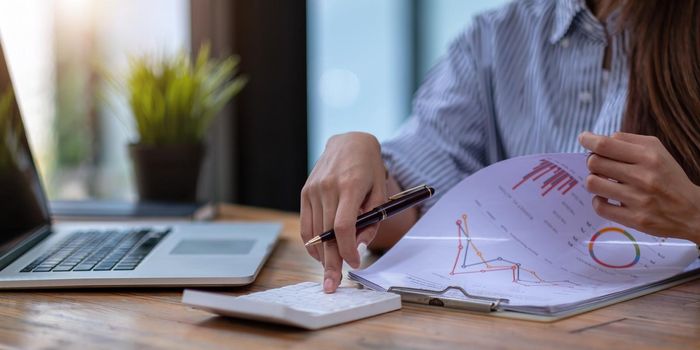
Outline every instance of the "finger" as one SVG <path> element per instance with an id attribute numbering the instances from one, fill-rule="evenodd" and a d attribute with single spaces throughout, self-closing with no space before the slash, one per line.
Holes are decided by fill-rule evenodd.
<path id="1" fill-rule="evenodd" d="M 319 255 L 322 266 L 326 267 L 325 266 L 325 253 L 324 249 L 323 244 L 317 244 L 313 246 L 317 251 Z"/>
<path id="2" fill-rule="evenodd" d="M 634 173 L 634 165 L 613 160 L 598 154 L 591 154 L 587 160 L 587 166 L 591 173 L 605 177 L 617 180 L 624 183 L 633 183 L 636 179 L 630 175 Z"/>
<path id="3" fill-rule="evenodd" d="M 607 198 L 599 196 L 595 196 L 592 201 L 593 207 L 596 213 L 600 216 L 604 218 L 623 225 L 633 227 L 633 212 L 627 208 L 623 206 L 619 206 L 609 203 Z"/>
<path id="4" fill-rule="evenodd" d="M 367 197 L 362 206 L 362 213 L 373 209 L 387 201 L 387 186 L 386 181 L 377 181 L 375 184 L 369 196 Z M 357 247 L 361 243 L 368 245 L 373 241 L 380 227 L 380 222 L 362 229 L 357 235 Z"/>
<path id="5" fill-rule="evenodd" d="M 338 196 L 336 191 L 330 187 L 326 186 L 322 191 L 320 198 L 321 198 L 321 203 L 323 207 L 322 214 L 322 233 L 333 229 L 334 222 L 338 204 Z M 324 252 L 320 254 L 325 254 L 328 252 L 320 246 L 319 250 Z"/>
<path id="6" fill-rule="evenodd" d="M 387 200 L 387 188 L 386 181 L 377 181 L 374 185 L 367 199 L 364 204 L 365 209 L 370 210 L 386 202 Z"/>
<path id="7" fill-rule="evenodd" d="M 357 234 L 357 247 L 361 244 L 369 245 L 376 235 L 378 231 L 380 225 L 381 224 L 377 223 L 364 228 Z"/>
<path id="8" fill-rule="evenodd" d="M 640 157 L 643 153 L 644 147 L 640 145 L 601 135 L 596 135 L 589 132 L 584 132 L 579 135 L 579 141 L 582 146 L 592 152 L 603 156 L 607 158 L 632 164 L 640 162 Z"/>
<path id="9" fill-rule="evenodd" d="M 301 196 L 300 213 L 300 220 L 301 236 L 304 243 L 308 242 L 308 241 L 314 237 L 313 224 L 313 213 L 311 207 L 310 201 L 307 193 L 303 191 Z M 307 246 L 306 249 L 309 254 L 315 259 L 320 262 L 320 256 L 318 251 L 316 247 L 311 247 Z"/>
<path id="10" fill-rule="evenodd" d="M 592 174 L 587 176 L 585 182 L 585 186 L 588 191 L 600 197 L 616 200 L 624 204 L 628 204 L 634 201 L 635 199 L 633 194 L 634 192 L 629 185 L 618 183 L 597 175 Z"/>
<path id="11" fill-rule="evenodd" d="M 333 241 L 324 242 L 323 247 L 325 259 L 324 264 L 324 279 L 323 288 L 326 293 L 333 293 L 339 285 L 342 277 L 342 260 L 338 251 L 338 247 L 337 242 L 332 240 Z"/>
<path id="12" fill-rule="evenodd" d="M 615 132 L 611 137 L 615 139 L 635 144 L 644 145 L 651 145 L 655 143 L 659 142 L 658 138 L 653 136 L 641 135 L 637 134 L 620 132 Z"/>
<path id="13" fill-rule="evenodd" d="M 641 161 L 639 163 L 644 165 L 648 168 L 657 169 L 665 167 L 665 159 L 671 159 L 673 158 L 668 152 L 665 146 L 657 137 L 619 132 L 613 135 L 614 138 L 627 142 L 639 144 L 645 149 L 640 156 Z M 639 177 L 639 172 L 634 172 L 638 179 Z M 637 184 L 644 185 L 644 181 L 641 181 Z"/>
<path id="14" fill-rule="evenodd" d="M 312 235 L 314 237 L 324 232 L 323 229 L 323 207 L 321 203 L 321 199 L 317 193 L 310 193 L 310 199 L 312 211 L 313 230 Z M 316 245 L 312 247 L 316 250 L 322 264 L 324 263 L 323 249 L 322 245 Z"/>
<path id="15" fill-rule="evenodd" d="M 332 190 L 328 190 L 322 192 L 321 199 L 321 203 L 323 207 L 322 213 L 323 217 L 322 232 L 328 231 L 334 228 L 335 217 L 338 207 L 338 196 L 336 192 Z"/>
<path id="16" fill-rule="evenodd" d="M 360 267 L 360 258 L 357 250 L 356 235 L 356 228 L 357 214 L 360 209 L 360 206 L 363 200 L 361 192 L 349 190 L 345 192 L 340 199 L 335 219 L 333 226 L 335 233 L 339 253 L 342 259 L 348 262 L 348 264 L 354 268 Z"/>

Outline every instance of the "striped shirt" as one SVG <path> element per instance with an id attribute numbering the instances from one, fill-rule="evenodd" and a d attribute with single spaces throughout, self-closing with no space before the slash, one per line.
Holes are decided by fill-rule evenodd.
<path id="1" fill-rule="evenodd" d="M 587 8 L 584 0 L 522 0 L 510 3 L 499 9 L 476 16 L 470 27 L 452 42 L 446 55 L 430 72 L 414 97 L 412 115 L 396 136 L 382 144 L 382 155 L 389 172 L 404 189 L 423 182 L 434 186 L 438 194 L 444 193 L 468 175 L 494 162 L 511 157 L 537 153 L 584 151 L 577 141 L 577 135 L 585 130 L 608 135 L 619 129 L 627 93 L 628 67 L 625 50 L 627 33 L 616 30 L 617 13 L 613 13 L 606 23 L 601 23 Z M 603 58 L 607 44 L 611 49 L 610 71 L 603 70 Z M 424 213 L 438 198 L 427 202 L 420 210 Z"/>

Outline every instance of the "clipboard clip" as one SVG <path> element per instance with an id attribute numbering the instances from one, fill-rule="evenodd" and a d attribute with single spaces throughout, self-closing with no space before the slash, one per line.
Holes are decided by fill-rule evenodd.
<path id="1" fill-rule="evenodd" d="M 402 287 L 390 287 L 387 291 L 401 295 L 402 301 L 421 304 L 451 308 L 487 313 L 497 311 L 499 311 L 501 304 L 510 302 L 508 299 L 485 297 L 473 295 L 469 293 L 461 287 L 457 286 L 451 286 L 439 291 L 416 288 Z M 452 290 L 460 292 L 466 299 L 456 298 L 445 295 Z"/>

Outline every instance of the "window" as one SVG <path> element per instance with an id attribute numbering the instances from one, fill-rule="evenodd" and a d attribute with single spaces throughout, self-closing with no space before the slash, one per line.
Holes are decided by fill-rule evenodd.
<path id="1" fill-rule="evenodd" d="M 130 55 L 164 55 L 189 48 L 189 0 L 99 0 L 24 0 L 0 2 L 0 33 L 31 144 L 50 199 L 131 199 L 135 197 L 129 160 L 126 153 L 127 144 L 135 139 L 128 109 L 115 90 L 106 83 L 105 72 L 118 76 L 125 73 Z"/>
<path id="2" fill-rule="evenodd" d="M 505 4 L 505 0 L 474 1 L 454 0 L 307 0 L 308 21 L 309 137 L 309 168 L 313 166 L 323 150 L 327 139 L 334 134 L 350 131 L 364 131 L 372 133 L 381 140 L 391 137 L 409 114 L 412 94 L 427 72 L 445 52 L 450 41 L 467 26 L 474 14 Z"/>

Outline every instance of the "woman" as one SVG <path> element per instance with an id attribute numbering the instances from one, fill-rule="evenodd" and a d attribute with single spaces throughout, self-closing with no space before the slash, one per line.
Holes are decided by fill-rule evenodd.
<path id="1" fill-rule="evenodd" d="M 387 195 L 417 184 L 430 183 L 441 194 L 468 175 L 497 160 L 529 153 L 592 151 L 587 163 L 590 173 L 584 185 L 595 195 L 592 205 L 600 216 L 650 234 L 675 236 L 700 243 L 700 123 L 700 0 L 646 1 L 523 0 L 476 17 L 470 29 L 457 37 L 446 56 L 432 71 L 415 96 L 413 116 L 397 137 L 381 145 L 371 134 L 351 133 L 332 137 L 301 192 L 301 233 L 303 241 L 334 227 L 337 241 L 308 249 L 310 254 L 325 265 L 324 290 L 332 293 L 340 283 L 342 260 L 354 267 L 359 267 L 358 243 L 366 243 L 378 250 L 392 246 L 434 201 L 388 220 L 379 227 L 365 229 L 356 236 L 354 225 L 357 215 L 386 201 Z M 609 204 L 608 199 L 618 201 L 621 205 Z"/>

